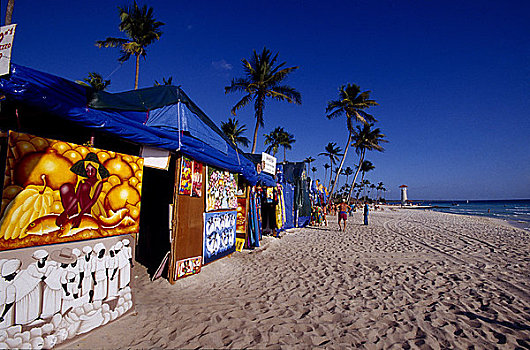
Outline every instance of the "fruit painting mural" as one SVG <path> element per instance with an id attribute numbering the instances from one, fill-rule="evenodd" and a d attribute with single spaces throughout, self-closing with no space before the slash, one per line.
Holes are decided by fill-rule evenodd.
<path id="1" fill-rule="evenodd" d="M 0 212 L 0 250 L 67 242 L 125 234 L 133 234 L 138 233 L 143 166 L 142 158 L 70 143 L 38 137 L 27 134 L 10 131 L 9 136 L 4 184 Z"/>

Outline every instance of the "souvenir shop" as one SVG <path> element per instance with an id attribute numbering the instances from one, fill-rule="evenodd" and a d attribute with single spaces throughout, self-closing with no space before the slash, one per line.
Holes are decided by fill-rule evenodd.
<path id="1" fill-rule="evenodd" d="M 62 344 L 131 312 L 134 302 L 130 270 L 136 259 L 146 266 L 154 276 L 167 276 L 171 282 L 198 272 L 201 266 L 234 252 L 238 196 L 246 198 L 246 193 L 237 190 L 240 177 L 254 185 L 258 177 L 253 164 L 233 148 L 210 119 L 177 86 L 156 87 L 115 94 L 103 92 L 94 93 L 85 87 L 65 79 L 12 63 L 11 74 L 0 78 L 1 109 L 0 114 L 1 143 L 0 164 L 3 180 L 0 220 L 0 291 L 6 296 L 0 308 L 0 348 L 48 348 Z"/>

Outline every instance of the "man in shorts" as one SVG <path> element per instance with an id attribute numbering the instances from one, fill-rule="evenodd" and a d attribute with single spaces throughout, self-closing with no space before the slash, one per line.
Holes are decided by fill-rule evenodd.
<path id="1" fill-rule="evenodd" d="M 347 204 L 345 199 L 342 199 L 342 201 L 339 205 L 338 222 L 339 227 L 339 231 L 341 231 L 341 221 L 343 221 L 343 227 L 344 225 L 343 231 L 345 231 L 346 227 L 346 223 L 348 215 L 349 209 L 350 211 L 350 206 Z"/>

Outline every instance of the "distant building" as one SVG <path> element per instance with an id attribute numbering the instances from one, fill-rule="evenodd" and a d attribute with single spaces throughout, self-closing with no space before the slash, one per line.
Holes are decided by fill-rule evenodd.
<path id="1" fill-rule="evenodd" d="M 408 186 L 404 185 L 402 185 L 400 186 L 401 192 L 401 204 L 404 205 L 406 204 L 408 200 L 407 195 L 407 190 Z"/>

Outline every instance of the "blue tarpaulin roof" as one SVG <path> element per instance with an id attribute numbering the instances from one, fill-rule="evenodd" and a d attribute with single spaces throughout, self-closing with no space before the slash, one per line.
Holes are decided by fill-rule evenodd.
<path id="1" fill-rule="evenodd" d="M 254 164 L 234 148 L 215 125 L 178 86 L 164 86 L 142 89 L 115 94 L 103 92 L 95 93 L 89 88 L 63 78 L 11 63 L 11 74 L 0 78 L 0 90 L 8 99 L 36 107 L 85 127 L 97 129 L 143 145 L 165 149 L 171 151 L 179 151 L 196 160 L 240 174 L 252 184 L 257 183 L 258 177 Z"/>

